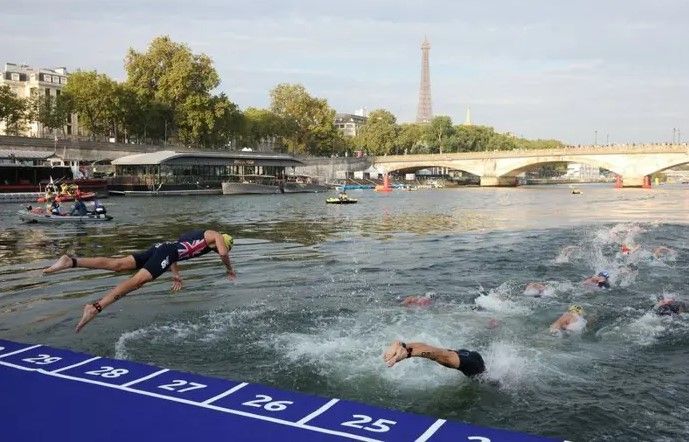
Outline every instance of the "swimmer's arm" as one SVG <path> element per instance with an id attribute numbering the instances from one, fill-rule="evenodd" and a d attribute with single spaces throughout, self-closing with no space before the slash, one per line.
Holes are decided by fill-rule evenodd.
<path id="1" fill-rule="evenodd" d="M 451 350 L 438 348 L 421 342 L 406 343 L 407 348 L 411 350 L 410 357 L 420 357 L 432 360 L 446 367 L 453 368 L 458 368 L 460 365 L 460 360 L 458 354 Z"/>
<path id="2" fill-rule="evenodd" d="M 216 250 L 220 257 L 227 270 L 228 276 L 231 279 L 235 279 L 236 275 L 229 257 L 229 250 L 225 244 L 224 239 L 220 233 L 216 231 L 210 230 L 204 231 L 204 237 L 209 243 L 208 238 L 216 246 Z"/>
<path id="3" fill-rule="evenodd" d="M 178 291 L 182 289 L 183 287 L 182 278 L 180 273 L 178 264 L 175 261 L 170 267 L 172 274 L 173 280 L 172 287 L 172 291 Z"/>

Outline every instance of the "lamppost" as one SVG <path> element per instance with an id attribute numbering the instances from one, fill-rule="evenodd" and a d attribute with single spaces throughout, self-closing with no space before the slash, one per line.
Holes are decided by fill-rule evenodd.
<path id="1" fill-rule="evenodd" d="M 594 146 L 597 146 L 597 138 L 598 132 L 596 129 L 594 132 Z"/>
<path id="2" fill-rule="evenodd" d="M 606 145 L 608 146 L 610 145 L 609 138 L 609 134 L 606 134 Z"/>
<path id="3" fill-rule="evenodd" d="M 673 127 L 672 143 L 673 144 L 675 143 L 676 135 L 676 130 L 678 129 L 674 128 Z"/>

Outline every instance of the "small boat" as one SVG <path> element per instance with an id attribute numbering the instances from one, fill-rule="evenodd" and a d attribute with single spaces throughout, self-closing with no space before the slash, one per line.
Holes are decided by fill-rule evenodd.
<path id="1" fill-rule="evenodd" d="M 29 223 L 64 223 L 99 222 L 111 221 L 113 217 L 106 214 L 96 214 L 91 212 L 86 215 L 82 216 L 58 215 L 54 215 L 43 212 L 24 210 L 19 211 L 19 216 L 22 221 Z"/>
<path id="2" fill-rule="evenodd" d="M 326 198 L 326 203 L 329 204 L 354 204 L 358 202 L 358 200 L 356 199 L 351 198 L 347 197 L 346 198 L 336 197 Z"/>
<path id="3" fill-rule="evenodd" d="M 582 194 L 582 191 L 578 189 L 573 189 L 571 193 L 576 195 L 581 194 Z"/>

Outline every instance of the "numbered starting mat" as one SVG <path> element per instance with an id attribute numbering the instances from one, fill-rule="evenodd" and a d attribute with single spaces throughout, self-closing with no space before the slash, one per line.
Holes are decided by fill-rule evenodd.
<path id="1" fill-rule="evenodd" d="M 504 430 L 493 429 L 428 417 L 351 402 L 280 390 L 260 385 L 206 377 L 128 361 L 105 358 L 37 345 L 0 340 L 0 440 L 13 442 L 62 441 L 76 442 L 107 441 L 264 441 L 268 440 L 303 441 L 349 440 L 368 441 L 467 441 L 479 442 L 556 440 Z"/>

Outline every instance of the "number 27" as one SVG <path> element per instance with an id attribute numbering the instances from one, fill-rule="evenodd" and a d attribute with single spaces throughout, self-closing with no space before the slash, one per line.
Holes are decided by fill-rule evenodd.
<path id="1" fill-rule="evenodd" d="M 344 422 L 340 425 L 347 426 L 373 432 L 380 432 L 380 433 L 389 431 L 391 426 L 396 424 L 396 421 L 394 421 L 383 419 L 379 419 L 372 423 L 372 418 L 368 416 L 364 415 L 355 415 L 357 414 L 351 416 L 356 419 Z M 365 426 L 362 424 L 367 424 L 371 422 L 370 426 Z"/>

